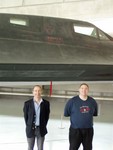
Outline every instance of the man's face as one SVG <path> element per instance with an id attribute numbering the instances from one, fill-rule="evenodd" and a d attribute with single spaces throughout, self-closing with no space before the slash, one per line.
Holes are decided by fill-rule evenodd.
<path id="1" fill-rule="evenodd" d="M 81 96 L 87 96 L 89 91 L 89 89 L 86 85 L 82 85 L 79 89 L 79 92 Z"/>
<path id="2" fill-rule="evenodd" d="M 41 97 L 41 95 L 42 91 L 40 87 L 36 86 L 35 86 L 33 90 L 33 96 L 37 98 Z"/>

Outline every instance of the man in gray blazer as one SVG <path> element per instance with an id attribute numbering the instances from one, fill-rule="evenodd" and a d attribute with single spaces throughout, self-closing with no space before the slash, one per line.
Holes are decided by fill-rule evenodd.
<path id="1" fill-rule="evenodd" d="M 49 119 L 50 109 L 50 105 L 49 101 L 46 100 L 41 97 L 42 89 L 42 87 L 38 85 L 35 85 L 33 89 L 33 98 L 29 100 L 24 103 L 24 109 L 23 107 L 24 116 L 26 127 L 26 133 L 28 145 L 28 150 L 33 150 L 34 148 L 35 140 L 37 137 L 37 144 L 38 150 L 43 150 L 43 148 L 45 136 L 47 133 L 47 126 L 46 128 Z"/>

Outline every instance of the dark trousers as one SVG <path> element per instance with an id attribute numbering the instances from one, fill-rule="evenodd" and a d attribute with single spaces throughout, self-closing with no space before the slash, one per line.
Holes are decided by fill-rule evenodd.
<path id="1" fill-rule="evenodd" d="M 41 138 L 40 131 L 39 127 L 35 129 L 35 133 L 34 137 L 30 138 L 27 138 L 28 144 L 28 150 L 33 150 L 34 149 L 35 139 L 37 140 L 37 146 L 38 150 L 43 150 L 44 139 L 46 138 L 42 137 Z"/>
<path id="2" fill-rule="evenodd" d="M 78 150 L 81 144 L 83 145 L 83 150 L 92 150 L 92 143 L 94 131 L 93 128 L 89 128 L 79 129 L 74 129 L 71 127 L 70 126 L 69 135 L 69 140 L 70 146 L 69 150 Z"/>

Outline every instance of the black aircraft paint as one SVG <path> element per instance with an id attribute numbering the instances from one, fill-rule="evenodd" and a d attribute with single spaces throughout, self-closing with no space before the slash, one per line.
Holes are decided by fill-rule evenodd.
<path id="1" fill-rule="evenodd" d="M 85 21 L 57 18 L 41 16 L 24 15 L 10 14 L 0 14 L 0 81 L 113 81 L 113 38 L 94 25 Z"/>

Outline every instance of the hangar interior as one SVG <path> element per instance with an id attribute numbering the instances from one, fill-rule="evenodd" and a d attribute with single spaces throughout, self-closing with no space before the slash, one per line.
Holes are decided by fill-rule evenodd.
<path id="1" fill-rule="evenodd" d="M 17 150 L 22 149 L 27 149 L 27 145 L 25 133 L 25 125 L 23 117 L 23 105 L 25 101 L 31 98 L 31 92 L 30 95 L 25 96 L 15 95 L 0 95 L 0 135 L 1 133 L 0 140 L 0 149 L 4 149 L 4 150 L 8 149 L 15 150 L 15 147 Z M 61 147 L 62 148 L 68 150 L 69 144 L 68 139 L 68 135 L 70 123 L 69 118 L 64 117 L 63 115 L 64 107 L 67 101 L 71 95 L 74 95 L 73 92 L 77 94 L 77 91 L 71 91 L 69 95 L 67 97 L 62 94 L 60 94 L 64 96 L 56 95 L 54 95 L 54 97 L 45 96 L 43 97 L 50 101 L 50 108 L 51 110 L 50 117 L 47 128 L 48 128 L 48 134 L 46 135 L 44 147 L 47 150 L 56 150 Z M 99 149 L 100 150 L 105 150 L 109 149 L 112 150 L 113 148 L 113 142 L 112 144 L 113 138 L 113 116 L 112 118 L 113 110 L 113 102 L 111 98 L 111 96 L 105 100 L 103 96 L 99 98 L 99 95 L 96 101 L 97 101 L 99 109 L 99 112 L 98 117 L 94 117 L 94 130 L 95 132 L 93 142 L 93 149 L 95 150 Z M 82 146 L 81 146 L 79 150 L 82 150 Z M 35 144 L 35 150 L 37 149 Z M 106 93 L 102 93 L 100 94 L 104 94 Z"/>
<path id="2" fill-rule="evenodd" d="M 68 150 L 69 143 L 68 142 L 68 138 L 69 118 L 63 117 L 63 113 L 64 107 L 68 99 L 73 96 L 78 94 L 78 90 L 79 84 L 86 81 L 81 81 L 79 82 L 75 81 L 71 82 L 69 81 L 61 82 L 52 82 L 52 94 L 50 97 L 50 82 L 46 82 L 42 81 L 43 82 L 0 82 L 0 136 L 0 149 L 5 150 L 7 149 L 12 150 L 27 149 L 27 144 L 25 134 L 25 126 L 23 118 L 23 110 L 22 110 L 24 102 L 32 96 L 32 86 L 38 84 L 42 85 L 44 87 L 44 91 L 43 96 L 50 101 L 51 105 L 51 109 L 50 120 L 48 126 L 48 133 L 46 137 L 45 144 L 45 150 L 56 150 L 61 147 L 66 150 Z M 93 23 L 103 30 L 108 33 L 112 36 L 113 32 L 112 28 L 113 26 L 113 8 L 112 10 L 113 0 L 45 0 L 38 0 L 40 1 L 34 0 L 13 0 L 7 1 L 9 0 L 4 1 L 0 0 L 0 13 L 10 13 L 25 14 L 47 16 L 51 16 L 64 18 L 77 19 L 88 21 Z M 90 89 L 89 95 L 93 96 L 97 100 L 99 108 L 99 116 L 94 119 L 94 126 L 95 132 L 93 144 L 93 150 L 113 150 L 113 116 L 112 118 L 113 110 L 113 81 L 87 81 L 89 85 Z M 82 145 L 79 149 L 82 150 Z"/>

